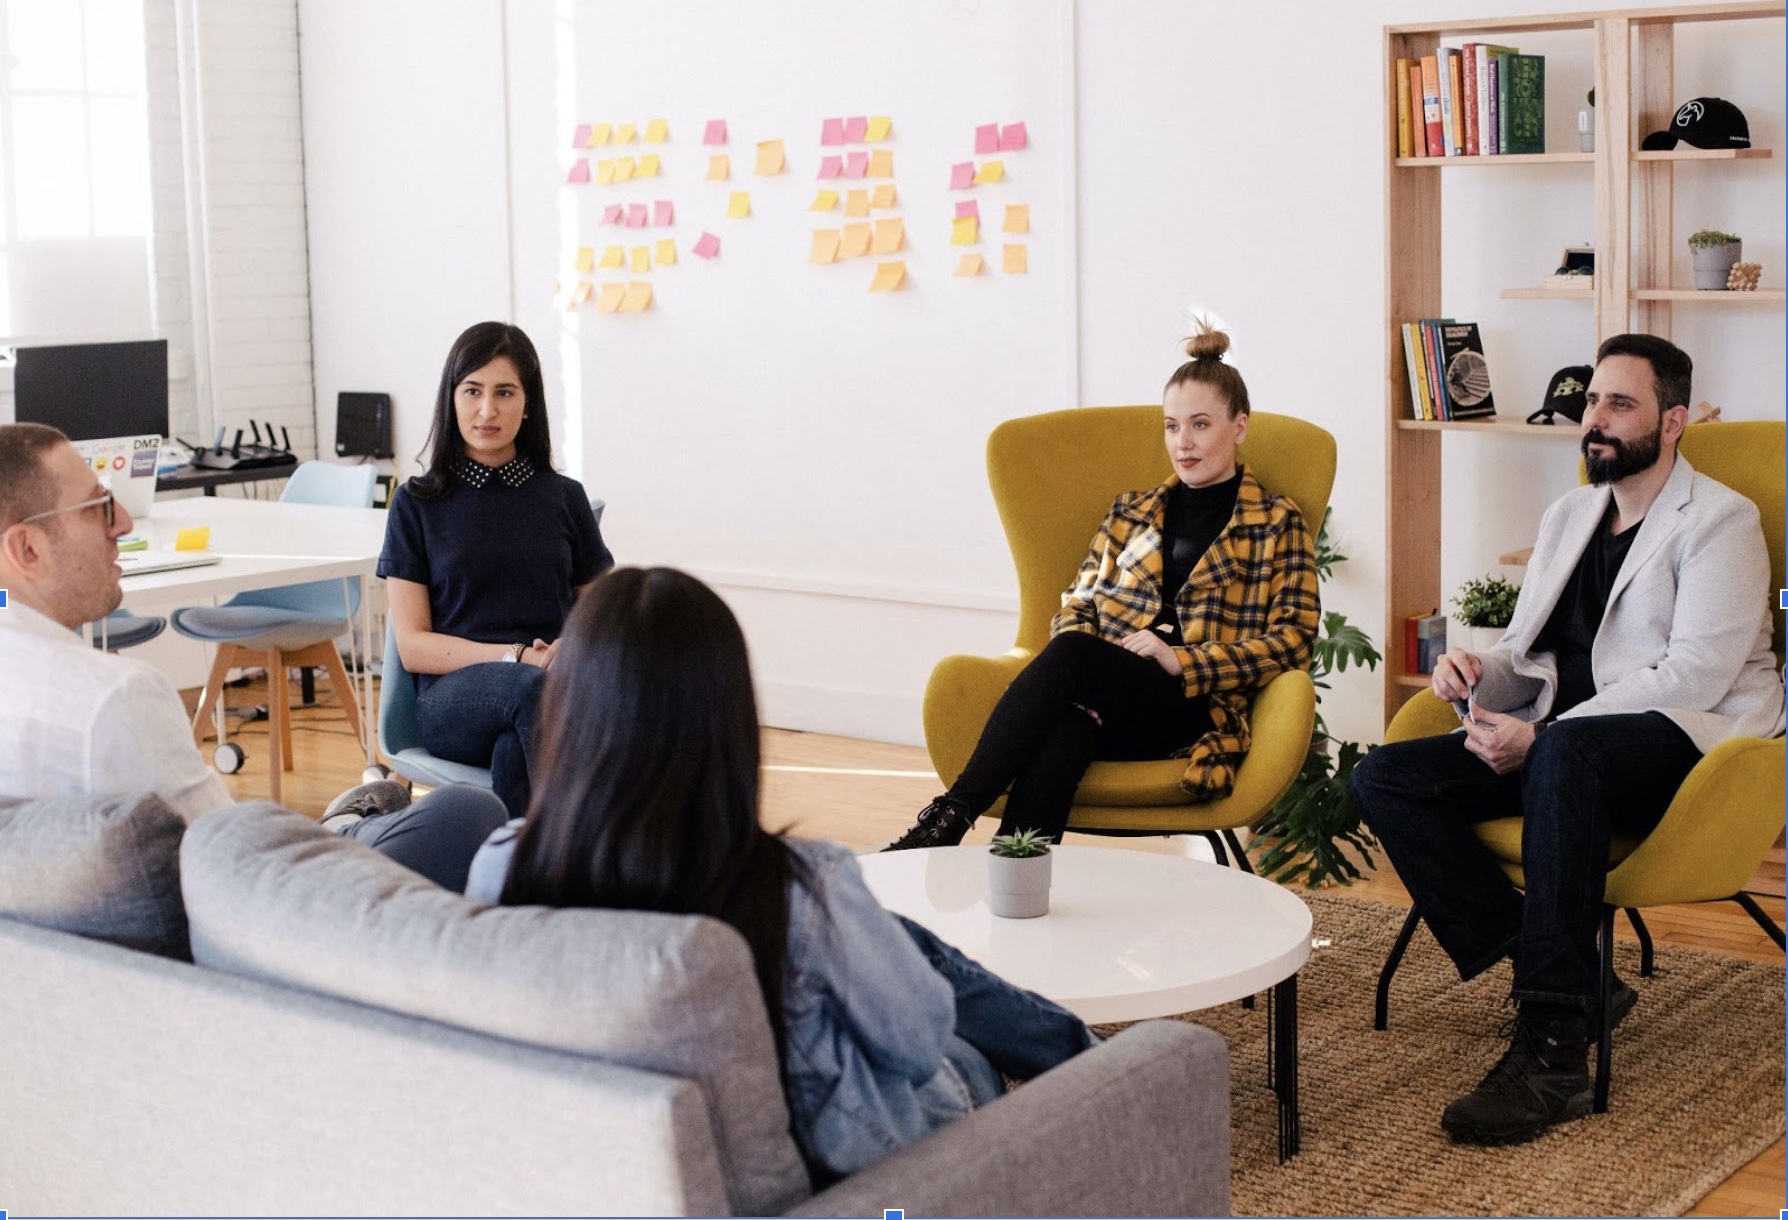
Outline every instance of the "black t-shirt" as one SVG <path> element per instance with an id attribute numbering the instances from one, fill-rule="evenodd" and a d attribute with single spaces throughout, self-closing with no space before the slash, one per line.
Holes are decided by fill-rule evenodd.
<path id="1" fill-rule="evenodd" d="M 1232 518 L 1242 476 L 1239 469 L 1230 480 L 1199 489 L 1177 482 L 1168 493 L 1163 532 L 1162 608 L 1151 627 L 1176 647 L 1181 641 L 1175 599 L 1199 561 Z"/>
<path id="2" fill-rule="evenodd" d="M 1549 715 L 1555 717 L 1596 695 L 1591 659 L 1593 643 L 1604 615 L 1611 590 L 1638 529 L 1637 523 L 1619 534 L 1611 533 L 1616 506 L 1611 502 L 1544 627 L 1535 640 L 1535 650 L 1554 652 L 1559 678 L 1556 699 Z"/>
<path id="3" fill-rule="evenodd" d="M 602 540 L 590 503 L 580 483 L 556 472 L 535 470 L 519 459 L 497 470 L 471 466 L 467 476 L 451 473 L 441 494 L 424 500 L 401 488 L 393 496 L 377 574 L 427 586 L 433 631 L 484 643 L 530 643 L 536 638 L 556 640 L 573 604 L 575 590 L 615 563 Z M 419 691 L 431 684 L 434 675 L 417 675 Z"/>

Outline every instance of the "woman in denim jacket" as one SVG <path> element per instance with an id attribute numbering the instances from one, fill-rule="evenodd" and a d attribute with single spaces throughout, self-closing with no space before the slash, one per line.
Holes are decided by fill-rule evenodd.
<path id="1" fill-rule="evenodd" d="M 1026 1079 L 1055 1066 L 1098 1040 L 1078 1019 L 1052 1003 L 997 979 L 921 928 L 884 910 L 866 887 L 853 855 L 835 844 L 782 838 L 762 830 L 758 817 L 759 729 L 744 640 L 736 621 L 719 597 L 693 577 L 668 569 L 618 569 L 598 580 L 571 615 L 543 693 L 540 772 L 529 814 L 495 833 L 473 861 L 468 897 L 507 904 L 620 908 L 710 915 L 735 926 L 751 948 L 777 1044 L 794 1135 L 819 1183 L 853 1173 L 1001 1094 L 1001 1074 Z"/>

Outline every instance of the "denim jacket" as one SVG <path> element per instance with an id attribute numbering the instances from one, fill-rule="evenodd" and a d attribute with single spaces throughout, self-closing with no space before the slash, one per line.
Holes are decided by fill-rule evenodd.
<path id="1" fill-rule="evenodd" d="M 854 1173 L 972 1110 L 972 1098 L 957 1072 L 945 1061 L 945 1049 L 956 1027 L 952 985 L 934 969 L 898 922 L 870 893 L 853 854 L 837 844 L 785 838 L 797 861 L 789 892 L 788 949 L 783 981 L 784 1083 L 793 1134 L 816 1177 L 824 1180 Z M 472 863 L 465 896 L 479 902 L 496 903 L 507 873 L 519 819 L 492 833 Z"/>

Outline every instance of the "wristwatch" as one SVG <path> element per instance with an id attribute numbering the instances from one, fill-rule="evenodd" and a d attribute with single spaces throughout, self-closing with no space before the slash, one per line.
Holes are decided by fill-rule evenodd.
<path id="1" fill-rule="evenodd" d="M 509 663 L 517 663 L 528 646 L 523 643 L 517 642 L 509 646 L 500 660 Z"/>

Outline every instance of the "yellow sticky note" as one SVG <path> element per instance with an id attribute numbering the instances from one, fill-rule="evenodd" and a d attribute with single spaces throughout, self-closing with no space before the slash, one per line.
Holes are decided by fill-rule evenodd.
<path id="1" fill-rule="evenodd" d="M 594 252 L 592 247 L 578 247 L 573 269 L 580 273 L 588 273 L 594 269 Z"/>
<path id="2" fill-rule="evenodd" d="M 953 220 L 952 228 L 951 245 L 973 245 L 979 241 L 977 217 L 972 216 L 962 216 Z"/>
<path id="3" fill-rule="evenodd" d="M 660 158 L 657 153 L 644 154 L 639 158 L 635 177 L 642 178 L 660 176 Z"/>
<path id="4" fill-rule="evenodd" d="M 891 116 L 870 116 L 864 136 L 865 142 L 876 142 L 888 139 L 891 132 Z"/>
<path id="5" fill-rule="evenodd" d="M 634 123 L 622 123 L 615 128 L 614 142 L 622 144 L 634 142 L 637 136 L 637 129 Z"/>
<path id="6" fill-rule="evenodd" d="M 600 313 L 612 313 L 617 312 L 622 301 L 625 290 L 625 284 L 618 282 L 611 282 L 601 286 L 596 302 L 596 310 Z"/>
<path id="7" fill-rule="evenodd" d="M 809 210 L 816 212 L 828 212 L 836 208 L 838 201 L 838 192 L 834 190 L 822 190 L 817 191 L 814 201 Z"/>
<path id="8" fill-rule="evenodd" d="M 619 182 L 627 181 L 634 177 L 636 163 L 634 157 L 622 157 L 616 159 L 614 163 L 614 181 Z"/>
<path id="9" fill-rule="evenodd" d="M 730 193 L 727 214 L 730 218 L 747 218 L 750 214 L 750 204 L 749 193 L 744 191 L 735 191 Z"/>
<path id="10" fill-rule="evenodd" d="M 809 260 L 810 264 L 823 265 L 833 263 L 837 259 L 841 242 L 841 236 L 838 230 L 830 229 L 818 229 L 813 231 Z"/>
<path id="11" fill-rule="evenodd" d="M 871 178 L 890 178 L 894 176 L 892 151 L 887 149 L 878 149 L 871 152 L 867 176 Z"/>
<path id="12" fill-rule="evenodd" d="M 660 118 L 649 120 L 645 129 L 644 142 L 649 143 L 664 143 L 668 137 L 668 125 L 667 120 Z"/>
<path id="13" fill-rule="evenodd" d="M 981 274 L 984 264 L 984 259 L 982 255 L 977 253 L 969 253 L 961 256 L 958 265 L 953 273 L 954 277 L 972 277 Z"/>
<path id="14" fill-rule="evenodd" d="M 1004 171 L 1003 162 L 995 160 L 981 163 L 976 169 L 973 181 L 977 184 L 995 183 L 1004 180 Z"/>
<path id="15" fill-rule="evenodd" d="M 727 154 L 711 154 L 706 175 L 708 181 L 725 181 L 730 179 L 730 162 Z"/>
<path id="16" fill-rule="evenodd" d="M 868 191 L 864 189 L 850 189 L 846 196 L 845 214 L 850 217 L 865 217 L 869 215 L 870 208 Z"/>
<path id="17" fill-rule="evenodd" d="M 841 257 L 857 257 L 868 253 L 872 235 L 872 225 L 866 222 L 860 222 L 845 225 L 842 232 Z"/>
<path id="18" fill-rule="evenodd" d="M 898 206 L 896 192 L 894 185 L 890 183 L 874 186 L 871 195 L 871 207 L 878 209 L 890 209 Z"/>
<path id="19" fill-rule="evenodd" d="M 1027 248 L 1025 244 L 1005 244 L 1003 250 L 1002 271 L 1007 274 L 1026 274 L 1028 270 Z"/>
<path id="20" fill-rule="evenodd" d="M 1006 233 L 1019 234 L 1029 233 L 1030 229 L 1028 204 L 1011 204 L 1006 206 L 1002 231 Z"/>
<path id="21" fill-rule="evenodd" d="M 606 159 L 598 161 L 596 169 L 596 180 L 598 184 L 611 184 L 615 179 L 615 164 L 613 160 Z"/>
<path id="22" fill-rule="evenodd" d="M 205 526 L 178 528 L 174 549 L 178 551 L 208 550 L 210 526 Z"/>
<path id="23" fill-rule="evenodd" d="M 591 126 L 586 143 L 586 147 L 595 147 L 607 144 L 610 140 L 612 128 L 611 123 L 596 123 Z"/>
<path id="24" fill-rule="evenodd" d="M 898 217 L 875 221 L 872 245 L 872 251 L 876 254 L 889 254 L 901 251 L 904 245 L 904 221 Z"/>
<path id="25" fill-rule="evenodd" d="M 630 259 L 630 270 L 636 274 L 646 274 L 651 270 L 651 252 L 649 246 L 637 246 L 632 248 Z"/>
<path id="26" fill-rule="evenodd" d="M 609 269 L 618 268 L 623 265 L 625 254 L 624 247 L 617 245 L 606 246 L 600 262 L 601 267 Z"/>
<path id="27" fill-rule="evenodd" d="M 652 301 L 652 284 L 648 281 L 633 280 L 627 283 L 620 303 L 619 312 L 639 312 L 649 308 Z"/>
<path id="28" fill-rule="evenodd" d="M 757 146 L 755 173 L 760 176 L 769 176 L 782 173 L 785 166 L 785 156 L 783 140 L 760 141 Z"/>
<path id="29" fill-rule="evenodd" d="M 873 293 L 894 290 L 903 283 L 905 275 L 905 266 L 903 260 L 879 264 L 868 290 Z"/>
<path id="30" fill-rule="evenodd" d="M 656 244 L 655 255 L 656 262 L 660 267 L 674 265 L 677 261 L 676 245 L 674 239 L 660 239 Z"/>

